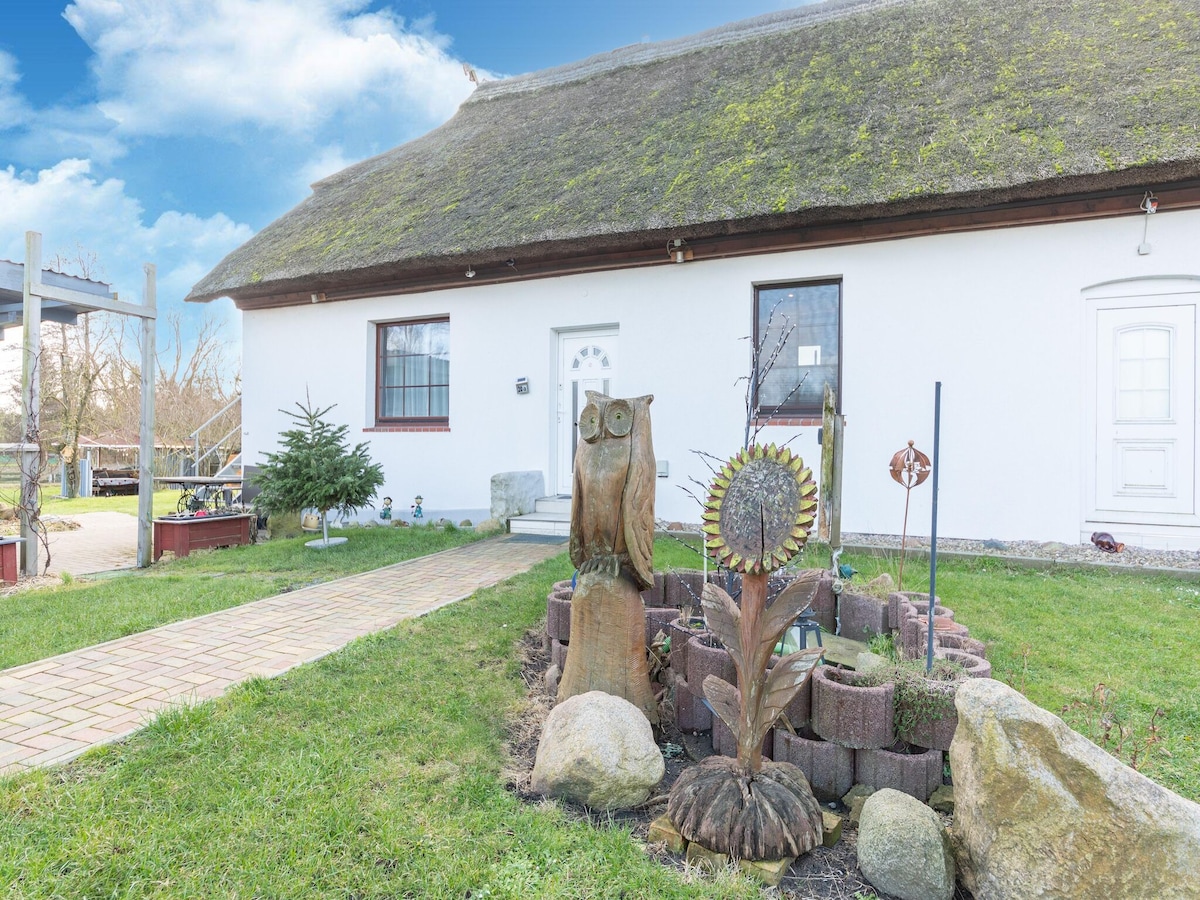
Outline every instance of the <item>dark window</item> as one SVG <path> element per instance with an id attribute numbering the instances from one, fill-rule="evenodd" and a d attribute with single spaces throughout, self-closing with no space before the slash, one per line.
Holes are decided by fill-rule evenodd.
<path id="1" fill-rule="evenodd" d="M 821 415 L 824 387 L 828 384 L 835 390 L 840 411 L 840 327 L 841 281 L 822 281 L 777 285 L 763 285 L 755 288 L 755 345 L 757 349 L 756 404 L 760 419 L 776 415 Z"/>
<path id="2" fill-rule="evenodd" d="M 377 375 L 376 418 L 378 423 L 411 422 L 440 424 L 448 422 L 449 394 L 449 320 L 439 320 L 385 323 L 377 326 Z"/>

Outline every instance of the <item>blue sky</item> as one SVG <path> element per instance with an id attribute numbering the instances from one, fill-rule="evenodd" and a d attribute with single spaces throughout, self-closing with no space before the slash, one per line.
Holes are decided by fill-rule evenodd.
<path id="1" fill-rule="evenodd" d="M 140 296 L 142 261 L 158 264 L 160 308 L 181 308 L 182 297 L 221 257 L 306 196 L 312 181 L 426 132 L 450 117 L 473 88 L 461 69 L 465 61 L 487 78 L 533 71 L 642 41 L 665 40 L 796 4 L 801 0 L 699 0 L 678 4 L 609 0 L 575 3 L 324 0 L 24 0 L 5 4 L 0 33 L 0 258 L 22 260 L 25 230 L 42 231 L 46 257 L 82 248 L 96 252 L 105 277 L 128 299 Z M 241 330 L 230 300 L 211 305 L 234 338 Z M 194 323 L 204 311 L 188 304 L 188 319 Z"/>

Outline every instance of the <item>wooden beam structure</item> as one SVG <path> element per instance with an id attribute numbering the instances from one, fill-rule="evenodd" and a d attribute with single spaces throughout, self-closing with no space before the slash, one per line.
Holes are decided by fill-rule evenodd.
<path id="1" fill-rule="evenodd" d="M 38 478 L 42 448 L 39 444 L 41 333 L 43 302 L 49 302 L 64 315 L 103 311 L 139 317 L 142 321 L 142 398 L 139 452 L 139 485 L 138 566 L 143 567 L 151 563 L 155 354 L 156 270 L 153 264 L 145 264 L 144 300 L 140 305 L 119 300 L 117 295 L 90 281 L 85 291 L 71 286 L 56 273 L 44 272 L 42 266 L 42 235 L 27 230 L 23 279 L 22 321 L 24 328 L 22 380 L 23 442 L 21 453 L 21 489 L 20 514 L 22 543 L 21 573 L 26 576 L 39 574 L 40 500 Z"/>

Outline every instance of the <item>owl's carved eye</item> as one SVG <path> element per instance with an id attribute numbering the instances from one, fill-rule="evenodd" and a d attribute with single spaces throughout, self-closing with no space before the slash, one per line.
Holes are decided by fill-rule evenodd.
<path id="1" fill-rule="evenodd" d="M 601 423 L 600 411 L 597 405 L 589 402 L 584 408 L 580 416 L 578 424 L 580 438 L 589 443 L 593 443 L 600 437 Z"/>
<path id="2" fill-rule="evenodd" d="M 615 400 L 606 405 L 604 412 L 604 427 L 609 434 L 616 437 L 624 437 L 630 433 L 633 421 L 633 412 L 631 407 L 625 400 Z"/>

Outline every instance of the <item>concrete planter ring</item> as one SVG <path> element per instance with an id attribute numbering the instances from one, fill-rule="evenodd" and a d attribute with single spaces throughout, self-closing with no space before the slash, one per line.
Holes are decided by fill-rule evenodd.
<path id="1" fill-rule="evenodd" d="M 737 684 L 736 671 L 727 650 L 723 646 L 711 647 L 705 638 L 697 636 L 691 639 L 687 652 L 687 672 L 686 679 L 693 694 L 698 697 L 704 697 L 703 684 L 706 675 L 715 675 L 733 685 Z"/>
<path id="2" fill-rule="evenodd" d="M 945 658 L 957 663 L 965 668 L 969 677 L 976 678 L 990 678 L 992 671 L 992 666 L 987 660 L 975 655 L 961 650 L 946 649 L 941 652 Z"/>
<path id="3" fill-rule="evenodd" d="M 812 675 L 812 728 L 822 739 L 855 749 L 872 749 L 888 747 L 894 743 L 894 685 L 890 682 L 880 685 L 870 685 L 864 677 L 853 672 L 822 665 L 814 669 Z"/>
<path id="4" fill-rule="evenodd" d="M 688 650 L 692 638 L 698 635 L 708 635 L 707 629 L 702 624 L 702 619 L 696 628 L 679 618 L 668 624 L 667 631 L 671 639 L 671 648 L 669 658 L 669 663 L 672 669 L 679 677 L 687 678 Z"/>
<path id="5" fill-rule="evenodd" d="M 903 741 L 917 747 L 948 751 L 959 721 L 953 700 L 960 682 L 928 681 L 920 689 L 921 696 L 911 699 L 903 697 L 897 700 L 896 719 L 898 737 Z"/>
<path id="6" fill-rule="evenodd" d="M 944 759 L 942 751 L 932 749 L 917 753 L 905 753 L 884 749 L 858 750 L 855 755 L 855 783 L 871 785 L 877 789 L 890 788 L 904 792 L 925 803 L 942 782 Z"/>

